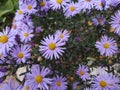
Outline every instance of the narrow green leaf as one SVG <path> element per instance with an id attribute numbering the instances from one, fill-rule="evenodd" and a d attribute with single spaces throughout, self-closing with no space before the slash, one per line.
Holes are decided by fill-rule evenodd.
<path id="1" fill-rule="evenodd" d="M 6 3 L 1 6 L 0 7 L 0 17 L 7 13 L 12 12 L 14 8 L 14 6 L 11 0 L 8 0 Z"/>

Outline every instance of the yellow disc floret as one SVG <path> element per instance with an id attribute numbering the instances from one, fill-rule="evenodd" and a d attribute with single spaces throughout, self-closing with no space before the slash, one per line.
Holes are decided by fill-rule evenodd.
<path id="1" fill-rule="evenodd" d="M 61 4 L 63 0 L 57 0 L 55 1 L 59 4 Z"/>
<path id="2" fill-rule="evenodd" d="M 25 88 L 25 90 L 29 90 L 29 87 L 28 84 Z"/>
<path id="3" fill-rule="evenodd" d="M 105 42 L 107 43 L 103 43 L 105 44 L 103 45 L 105 49 L 108 49 L 110 47 L 109 43 Z"/>
<path id="4" fill-rule="evenodd" d="M 50 50 L 54 50 L 56 48 L 56 44 L 52 42 L 48 45 L 48 46 Z"/>
<path id="5" fill-rule="evenodd" d="M 26 37 L 30 36 L 29 35 L 28 32 L 25 32 L 24 35 Z"/>
<path id="6" fill-rule="evenodd" d="M 107 85 L 106 81 L 102 80 L 101 79 L 100 83 L 99 83 L 102 88 L 105 88 Z"/>
<path id="7" fill-rule="evenodd" d="M 31 7 L 33 6 L 29 5 L 27 6 L 28 10 L 31 10 L 33 8 Z"/>
<path id="8" fill-rule="evenodd" d="M 20 15 L 23 14 L 22 10 L 18 10 L 18 14 Z"/>
<path id="9" fill-rule="evenodd" d="M 7 35 L 4 35 L 0 36 L 0 42 L 4 44 L 5 43 L 8 41 L 8 36 Z"/>
<path id="10" fill-rule="evenodd" d="M 59 37 L 62 38 L 65 36 L 62 34 L 61 33 Z"/>
<path id="11" fill-rule="evenodd" d="M 80 72 L 80 76 L 81 74 L 83 76 L 85 73 L 82 69 Z"/>
<path id="12" fill-rule="evenodd" d="M 41 83 L 43 80 L 42 76 L 41 75 L 37 75 L 35 78 L 35 82 L 37 83 Z"/>
<path id="13" fill-rule="evenodd" d="M 75 6 L 71 6 L 70 9 L 71 11 L 75 11 L 76 7 Z"/>
<path id="14" fill-rule="evenodd" d="M 41 3 L 40 1 L 40 6 L 44 7 L 45 6 L 45 2 L 43 0 Z"/>
<path id="15" fill-rule="evenodd" d="M 57 82 L 56 83 L 57 86 L 61 86 L 61 82 L 59 81 Z"/>
<path id="16" fill-rule="evenodd" d="M 103 5 L 101 1 L 99 4 L 99 6 L 101 6 L 102 8 Z"/>
<path id="17" fill-rule="evenodd" d="M 19 52 L 17 56 L 19 57 L 17 58 L 23 58 L 24 54 L 21 52 Z"/>

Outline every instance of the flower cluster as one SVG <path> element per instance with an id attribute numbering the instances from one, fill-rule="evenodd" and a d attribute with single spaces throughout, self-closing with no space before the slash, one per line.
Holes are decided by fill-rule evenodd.
<path id="1" fill-rule="evenodd" d="M 44 38 L 45 39 L 41 41 L 41 44 L 43 44 L 39 46 L 39 50 L 45 58 L 50 59 L 52 60 L 54 56 L 55 59 L 59 58 L 59 55 L 63 55 L 61 54 L 65 52 L 63 51 L 67 48 L 63 47 L 66 43 L 66 41 L 68 41 L 69 36 L 70 36 L 68 31 L 66 30 L 62 32 L 61 30 L 57 30 L 55 34 L 56 35 L 49 35 L 48 37 Z"/>
<path id="2" fill-rule="evenodd" d="M 0 90 L 61 90 L 120 90 L 120 72 L 119 74 L 120 66 L 120 50 L 119 45 L 120 39 L 120 0 L 19 0 L 19 5 L 14 17 L 11 25 L 0 31 Z"/>

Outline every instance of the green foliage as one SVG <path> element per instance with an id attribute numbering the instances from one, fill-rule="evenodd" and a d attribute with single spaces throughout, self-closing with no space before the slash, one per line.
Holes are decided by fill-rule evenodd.
<path id="1" fill-rule="evenodd" d="M 0 24 L 1 24 L 0 28 L 2 28 L 7 24 L 9 24 L 5 22 L 11 22 L 12 20 L 11 16 L 12 17 L 13 17 L 15 12 L 16 12 L 16 10 L 18 7 L 18 0 L 4 0 L 0 1 Z"/>

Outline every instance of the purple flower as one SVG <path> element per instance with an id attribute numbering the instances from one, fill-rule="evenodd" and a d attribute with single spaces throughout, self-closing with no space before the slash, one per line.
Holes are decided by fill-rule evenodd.
<path id="1" fill-rule="evenodd" d="M 95 9 L 103 11 L 102 10 L 104 9 L 106 1 L 105 3 L 105 0 L 96 0 L 95 4 L 94 2 L 95 6 Z"/>
<path id="2" fill-rule="evenodd" d="M 55 37 L 58 37 L 59 40 L 67 42 L 65 41 L 68 41 L 69 36 L 70 38 L 70 33 L 66 30 L 61 31 L 63 30 L 57 30 L 55 33 Z"/>
<path id="3" fill-rule="evenodd" d="M 30 16 L 28 15 L 21 21 L 23 24 L 24 25 L 25 24 L 26 25 L 30 28 L 33 29 L 34 27 L 33 23 Z M 23 27 L 24 30 L 24 26 Z"/>
<path id="4" fill-rule="evenodd" d="M 7 70 L 8 69 L 4 66 L 3 66 L 1 67 L 0 68 L 0 72 L 6 72 Z"/>
<path id="5" fill-rule="evenodd" d="M 39 0 L 40 5 L 39 3 L 40 6 L 40 10 L 43 11 L 47 12 L 50 8 L 50 1 L 46 0 L 41 0 L 43 1 Z"/>
<path id="6" fill-rule="evenodd" d="M 80 9 L 81 10 L 78 4 L 79 3 L 75 3 L 71 2 L 73 3 L 67 4 L 65 8 L 63 8 L 64 14 L 67 18 L 73 16 L 74 16 L 79 13 L 80 13 Z"/>
<path id="7" fill-rule="evenodd" d="M 93 83 L 92 86 L 94 90 L 119 90 L 120 89 L 120 85 L 117 83 L 119 83 L 119 79 L 113 75 L 111 74 L 101 74 L 93 78 L 92 83 Z"/>
<path id="8" fill-rule="evenodd" d="M 78 42 L 82 41 L 81 40 L 81 39 L 78 35 L 76 38 L 75 36 L 75 41 Z"/>
<path id="9" fill-rule="evenodd" d="M 22 20 L 24 17 L 24 10 L 19 9 L 19 11 L 18 9 L 15 16 L 16 20 Z"/>
<path id="10" fill-rule="evenodd" d="M 3 77 L 0 77 L 0 84 L 4 81 Z"/>
<path id="11" fill-rule="evenodd" d="M 31 47 L 31 46 L 26 45 L 22 45 L 20 46 L 18 45 L 14 48 L 13 49 L 11 53 L 12 57 L 16 59 L 18 61 L 16 61 L 19 65 L 22 61 L 22 63 L 25 63 L 28 58 L 30 58 L 31 54 L 30 55 Z"/>
<path id="12" fill-rule="evenodd" d="M 18 42 L 20 42 L 20 36 L 18 34 L 15 36 L 15 40 Z"/>
<path id="13" fill-rule="evenodd" d="M 14 79 L 13 78 L 9 78 L 8 82 L 4 83 L 4 81 L 1 85 L 0 90 L 17 90 L 18 86 L 19 88 L 19 83 Z"/>
<path id="14" fill-rule="evenodd" d="M 28 43 L 30 40 L 31 42 L 31 38 L 32 39 L 34 35 L 33 34 L 33 29 L 32 29 L 27 26 L 25 28 L 24 26 L 24 30 L 23 28 L 20 33 L 19 32 L 21 42 Z"/>
<path id="15" fill-rule="evenodd" d="M 93 0 L 95 1 L 94 5 L 95 3 L 95 8 L 98 10 L 104 10 L 102 9 L 107 10 L 110 6 L 110 4 L 111 0 Z"/>
<path id="16" fill-rule="evenodd" d="M 103 7 L 106 5 L 106 0 L 101 0 Z"/>
<path id="17" fill-rule="evenodd" d="M 79 82 L 74 82 L 72 85 L 73 90 L 76 90 L 78 85 L 81 83 Z"/>
<path id="18" fill-rule="evenodd" d="M 50 72 L 49 68 L 42 67 L 44 68 L 40 69 L 39 65 L 33 65 L 31 69 L 31 72 L 29 73 L 27 73 L 26 78 L 26 84 L 30 86 L 28 87 L 32 90 L 37 90 L 38 87 L 40 90 L 48 90 L 49 88 L 49 84 L 53 83 L 52 82 L 52 79 L 46 77 Z"/>
<path id="19" fill-rule="evenodd" d="M 100 25 L 104 25 L 106 20 L 105 20 L 104 16 L 98 16 L 92 20 L 94 25 L 97 25 L 95 26 Z"/>
<path id="20" fill-rule="evenodd" d="M 11 31 L 16 35 L 19 33 L 22 25 L 22 22 L 21 21 L 17 21 L 16 17 L 17 18 L 16 16 L 14 19 L 14 23 L 13 21 Z"/>
<path id="21" fill-rule="evenodd" d="M 83 89 L 86 90 L 94 90 L 96 89 L 88 88 Z"/>
<path id="22" fill-rule="evenodd" d="M 34 14 L 38 11 L 34 8 L 36 8 L 37 4 L 36 0 L 28 0 L 22 4 L 21 7 L 22 10 L 26 12 L 24 13 L 28 13 L 30 16 L 30 14 Z"/>
<path id="23" fill-rule="evenodd" d="M 116 7 L 119 3 L 120 5 L 120 0 L 111 0 L 110 5 L 114 7 Z"/>
<path id="24" fill-rule="evenodd" d="M 60 9 L 62 8 L 60 7 L 65 8 L 66 4 L 71 0 L 50 0 L 50 7 L 54 10 Z"/>
<path id="25" fill-rule="evenodd" d="M 15 40 L 15 36 L 13 32 L 9 30 L 11 29 L 8 27 L 5 28 L 7 29 L 2 31 L 4 32 L 0 32 L 0 52 L 2 53 L 6 53 L 10 51 L 12 47 L 16 44 Z"/>
<path id="26" fill-rule="evenodd" d="M 36 27 L 35 31 L 36 33 L 40 33 L 42 29 L 39 25 L 38 27 Z"/>
<path id="27" fill-rule="evenodd" d="M 89 71 L 87 67 L 83 65 L 79 65 L 79 67 L 76 72 L 76 73 L 83 81 L 87 81 L 85 80 L 89 79 L 90 76 L 88 72 Z"/>
<path id="28" fill-rule="evenodd" d="M 39 46 L 39 50 L 42 54 L 42 56 L 43 56 L 47 59 L 51 59 L 51 61 L 54 57 L 56 59 L 60 57 L 58 56 L 63 54 L 61 53 L 64 53 L 65 47 L 63 47 L 65 44 L 66 43 L 60 40 L 58 40 L 58 38 L 53 36 L 52 34 L 51 36 L 49 35 L 48 37 L 44 38 L 45 39 L 40 42 L 42 45 Z"/>
<path id="29" fill-rule="evenodd" d="M 120 10 L 116 12 L 114 16 L 111 17 L 112 21 L 110 23 L 113 29 L 114 27 L 115 29 L 115 31 L 114 32 L 120 36 Z"/>
<path id="30" fill-rule="evenodd" d="M 116 53 L 118 49 L 116 45 L 117 45 L 115 40 L 113 38 L 106 36 L 102 36 L 102 37 L 99 42 L 98 40 L 95 45 L 96 47 L 97 49 L 98 47 L 98 51 L 100 52 L 100 55 L 110 56 Z"/>
<path id="31" fill-rule="evenodd" d="M 6 73 L 0 71 L 0 83 L 2 83 L 6 77 L 6 75 L 5 77 Z"/>
<path id="32" fill-rule="evenodd" d="M 87 10 L 91 10 L 94 6 L 94 3 L 97 1 L 95 0 L 79 0 L 78 4 L 79 2 L 79 7 L 82 7 L 80 8 L 84 11 L 83 12 Z"/>
<path id="33" fill-rule="evenodd" d="M 67 84 L 68 84 L 66 80 L 68 80 L 64 77 L 60 76 L 57 76 L 53 78 L 53 81 L 50 86 L 50 90 L 67 90 Z"/>

